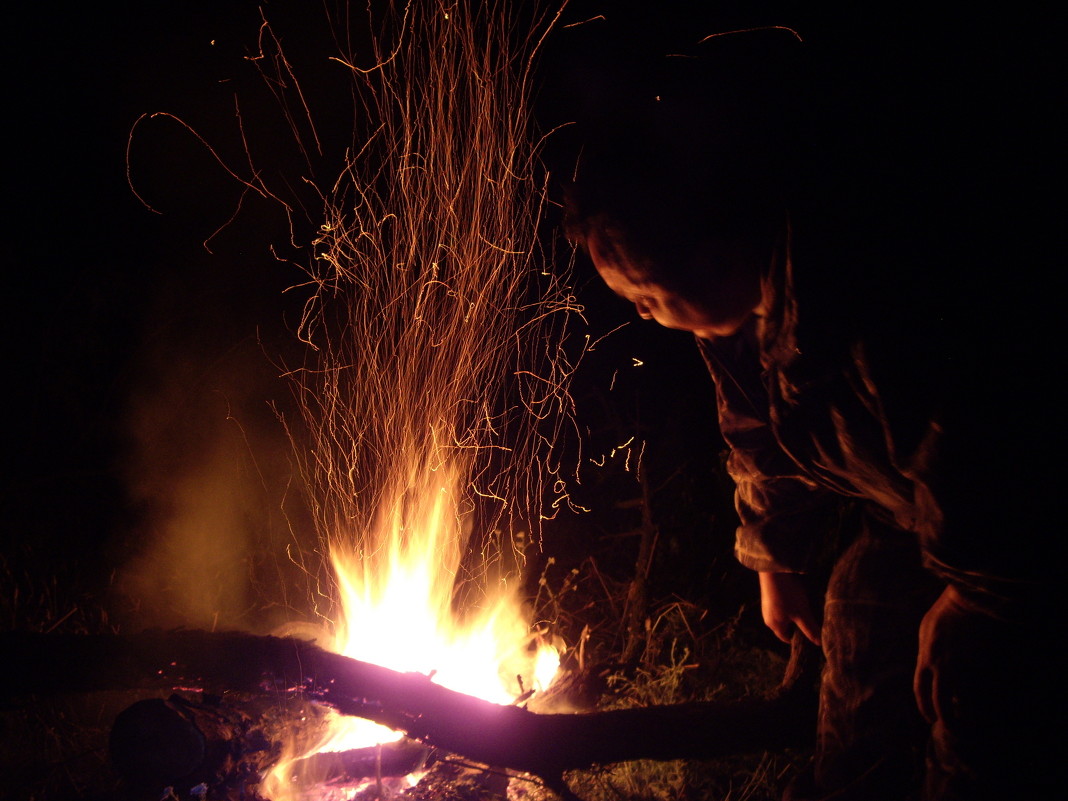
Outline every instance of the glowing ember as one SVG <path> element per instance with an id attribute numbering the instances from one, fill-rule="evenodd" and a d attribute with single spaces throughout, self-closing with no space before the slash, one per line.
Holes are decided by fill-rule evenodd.
<path id="1" fill-rule="evenodd" d="M 350 72 L 366 118 L 342 174 L 326 197 L 326 217 L 309 271 L 311 290 L 298 335 L 309 346 L 306 364 L 291 371 L 304 420 L 287 422 L 312 500 L 321 546 L 335 572 L 319 614 L 337 652 L 398 670 L 425 673 L 449 688 L 505 704 L 549 682 L 560 655 L 536 642 L 509 561 L 521 568 L 528 535 L 503 537 L 513 520 L 533 520 L 566 499 L 551 454 L 555 433 L 568 412 L 567 364 L 559 355 L 562 325 L 573 307 L 570 295 L 542 265 L 536 230 L 544 201 L 527 113 L 530 62 L 552 19 L 525 20 L 530 38 L 515 43 L 516 21 L 494 2 L 450 5 L 416 2 L 384 20 L 372 20 L 376 45 L 371 60 L 350 53 L 335 61 Z M 398 737 L 364 722 L 347 720 L 313 751 L 349 749 Z M 289 796 L 284 762 L 262 789 L 275 801 Z M 481 542 L 492 531 L 499 541 Z"/>

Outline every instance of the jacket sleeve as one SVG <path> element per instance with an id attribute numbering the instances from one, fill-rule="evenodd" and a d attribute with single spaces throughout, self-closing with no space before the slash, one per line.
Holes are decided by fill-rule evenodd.
<path id="1" fill-rule="evenodd" d="M 812 567 L 821 550 L 831 515 L 836 506 L 836 496 L 807 477 L 778 444 L 769 421 L 769 406 L 753 331 L 748 328 L 734 336 L 712 340 L 699 339 L 698 343 L 716 385 L 717 410 L 721 434 L 729 447 L 727 469 L 735 484 L 735 505 L 740 524 L 737 530 L 735 553 L 740 562 L 755 571 L 803 572 Z"/>

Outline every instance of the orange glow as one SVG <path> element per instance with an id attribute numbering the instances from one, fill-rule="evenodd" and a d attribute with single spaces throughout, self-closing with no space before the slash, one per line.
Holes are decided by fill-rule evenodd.
<path id="1" fill-rule="evenodd" d="M 454 690 L 502 704 L 513 703 L 525 690 L 545 688 L 559 667 L 560 654 L 551 646 L 538 643 L 530 631 L 530 620 L 514 590 L 504 584 L 475 609 L 467 609 L 460 620 L 453 606 L 454 579 L 460 567 L 464 537 L 455 528 L 455 499 L 449 486 L 437 486 L 428 481 L 418 502 L 404 520 L 394 517 L 391 525 L 380 531 L 381 546 L 369 553 L 346 552 L 336 545 L 331 558 L 337 575 L 342 611 L 334 634 L 333 651 L 400 671 L 432 675 L 435 682 Z M 292 797 L 286 780 L 288 763 L 311 753 L 362 748 L 399 739 L 401 735 L 368 720 L 334 717 L 329 735 L 308 753 L 287 753 L 262 788 L 275 801 Z"/>
<path id="2" fill-rule="evenodd" d="M 525 548 L 538 542 L 538 521 L 568 500 L 553 442 L 572 409 L 566 390 L 572 368 L 561 355 L 564 324 L 576 307 L 569 289 L 550 271 L 536 235 L 545 199 L 528 112 L 529 70 L 538 45 L 555 20 L 541 17 L 521 43 L 504 3 L 452 3 L 447 14 L 435 2 L 413 2 L 371 25 L 380 32 L 373 55 L 344 53 L 332 60 L 350 72 L 365 121 L 335 183 L 324 194 L 325 215 L 305 284 L 293 290 L 308 293 L 297 335 L 307 348 L 304 364 L 289 369 L 303 419 L 285 421 L 312 505 L 321 555 L 330 562 L 331 579 L 315 570 L 305 551 L 296 556 L 314 581 L 320 643 L 349 656 L 402 671 L 424 673 L 448 688 L 503 704 L 550 682 L 561 655 L 538 640 L 518 589 Z M 343 750 L 395 739 L 397 735 L 360 720 L 340 719 L 328 739 L 312 750 Z M 274 801 L 295 797 L 283 761 L 261 788 Z M 508 536 L 520 519 L 527 534 Z"/>

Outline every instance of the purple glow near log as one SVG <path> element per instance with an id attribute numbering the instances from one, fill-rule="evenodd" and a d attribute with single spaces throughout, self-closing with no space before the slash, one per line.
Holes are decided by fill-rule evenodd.
<path id="1" fill-rule="evenodd" d="M 65 692 L 144 687 L 225 690 L 264 694 L 299 693 L 348 714 L 370 719 L 406 733 L 409 737 L 483 763 L 556 778 L 565 770 L 633 759 L 704 758 L 805 744 L 814 730 L 815 694 L 793 675 L 776 697 L 686 704 L 579 714 L 536 714 L 520 708 L 500 706 L 440 687 L 423 675 L 401 673 L 335 654 L 303 641 L 245 634 L 175 631 L 123 636 L 80 636 L 9 633 L 0 636 L 0 644 L 15 669 L 4 686 L 8 692 Z"/>

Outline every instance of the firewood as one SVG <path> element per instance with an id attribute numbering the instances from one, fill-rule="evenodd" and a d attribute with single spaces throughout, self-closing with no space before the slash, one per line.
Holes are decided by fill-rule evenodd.
<path id="1" fill-rule="evenodd" d="M 798 680 L 770 698 L 751 698 L 727 702 L 703 702 L 576 714 L 536 714 L 522 708 L 496 705 L 440 687 L 423 675 L 401 673 L 325 651 L 310 643 L 294 639 L 196 631 L 173 631 L 124 636 L 68 636 L 9 633 L 0 635 L 0 644 L 13 673 L 3 685 L 8 692 L 70 692 L 137 687 L 219 689 L 272 696 L 294 694 L 388 726 L 432 746 L 481 762 L 555 779 L 565 770 L 634 759 L 706 758 L 806 744 L 814 730 L 815 695 L 807 680 Z M 795 656 L 806 652 L 798 645 Z"/>
<path id="2" fill-rule="evenodd" d="M 118 773 L 133 787 L 158 790 L 169 785 L 183 796 L 195 786 L 202 785 L 212 790 L 212 798 L 239 797 L 246 787 L 257 784 L 261 773 L 275 764 L 281 753 L 281 743 L 269 734 L 268 719 L 260 709 L 215 698 L 204 701 L 191 699 L 176 694 L 167 699 L 155 698 L 141 700 L 119 714 L 111 730 L 109 749 L 112 763 Z"/>
<path id="3" fill-rule="evenodd" d="M 431 750 L 419 742 L 405 739 L 397 742 L 340 752 L 323 752 L 296 761 L 286 769 L 287 775 L 295 785 L 304 786 L 312 782 L 327 785 L 353 785 L 360 780 L 381 777 L 403 777 L 415 772 L 426 763 Z"/>
<path id="4" fill-rule="evenodd" d="M 231 694 L 225 697 L 172 695 L 167 699 L 155 698 L 140 700 L 119 714 L 111 730 L 109 747 L 112 765 L 127 784 L 147 798 L 159 798 L 161 789 L 169 786 L 179 798 L 194 797 L 198 786 L 212 799 L 255 799 L 263 773 L 277 764 L 287 743 L 299 751 L 314 748 L 329 731 L 326 710 L 313 704 Z M 306 793 L 311 788 L 351 787 L 372 779 L 402 778 L 418 770 L 427 760 L 431 749 L 417 741 L 405 740 L 361 749 L 319 753 L 288 764 L 285 779 Z"/>

